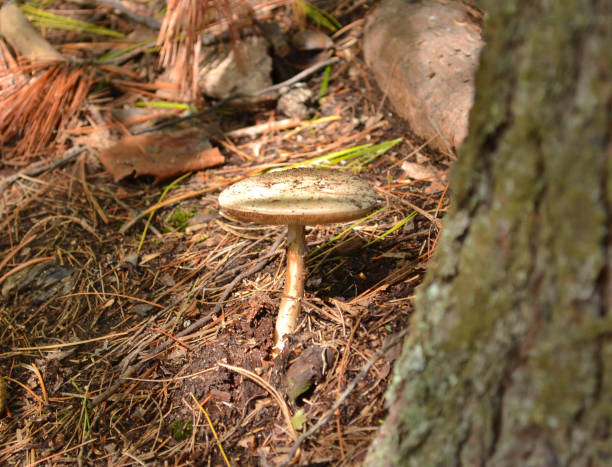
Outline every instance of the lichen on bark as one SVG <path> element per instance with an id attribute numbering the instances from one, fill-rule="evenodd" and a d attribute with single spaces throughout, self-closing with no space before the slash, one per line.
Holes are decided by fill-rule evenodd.
<path id="1" fill-rule="evenodd" d="M 482 2 L 487 15 L 484 32 L 486 42 L 476 80 L 476 99 L 470 118 L 470 132 L 451 175 L 452 207 L 425 281 L 417 296 L 413 330 L 396 365 L 388 397 L 391 412 L 368 456 L 366 465 L 441 465 L 598 465 L 612 461 L 612 363 L 610 296 L 612 261 L 612 187 L 612 79 L 609 72 L 612 61 L 612 8 L 607 1 L 572 0 L 565 2 L 511 0 Z"/>

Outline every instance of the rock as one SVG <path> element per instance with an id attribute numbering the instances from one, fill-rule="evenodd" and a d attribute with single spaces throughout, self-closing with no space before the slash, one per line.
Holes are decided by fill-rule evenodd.
<path id="1" fill-rule="evenodd" d="M 277 102 L 277 111 L 285 116 L 302 120 L 306 120 L 314 113 L 314 109 L 310 106 L 314 97 L 312 91 L 306 87 L 304 83 L 297 83 L 296 85 L 282 93 Z"/>
<path id="2" fill-rule="evenodd" d="M 482 16 L 478 10 L 464 3 L 449 1 L 426 0 L 419 2 L 407 2 L 403 0 L 386 0 L 367 18 L 364 36 L 364 57 L 380 88 L 400 116 L 406 119 L 415 133 L 426 140 L 433 138 L 431 146 L 441 150 L 456 149 L 467 136 L 469 111 L 473 103 L 474 91 L 474 75 L 478 64 L 479 54 L 484 44 L 481 38 L 479 22 Z"/>
<path id="3" fill-rule="evenodd" d="M 200 88 L 205 95 L 215 98 L 222 99 L 237 93 L 249 94 L 267 87 L 272 86 L 272 60 L 267 51 L 269 43 L 261 37 L 251 36 L 237 43 L 233 49 L 231 45 L 214 46 L 206 47 L 204 53 L 205 58 L 200 71 Z M 235 58 L 234 50 L 238 50 L 238 62 Z"/>

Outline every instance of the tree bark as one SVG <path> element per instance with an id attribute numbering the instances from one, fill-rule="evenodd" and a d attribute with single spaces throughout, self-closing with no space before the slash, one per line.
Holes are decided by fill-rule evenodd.
<path id="1" fill-rule="evenodd" d="M 487 13 L 484 27 L 485 45 L 476 79 L 476 99 L 470 115 L 470 130 L 452 174 L 453 203 L 424 284 L 418 292 L 412 332 L 397 363 L 388 396 L 389 415 L 367 457 L 366 466 L 412 465 L 417 466 L 583 466 L 612 465 L 612 4 L 607 0 L 488 0 L 481 3 Z"/>

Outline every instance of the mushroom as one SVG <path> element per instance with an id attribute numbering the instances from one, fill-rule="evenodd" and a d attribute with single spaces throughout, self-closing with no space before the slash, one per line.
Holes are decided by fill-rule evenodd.
<path id="1" fill-rule="evenodd" d="M 241 219 L 261 223 L 288 226 L 287 239 L 287 260 L 285 286 L 276 323 L 274 352 L 280 352 L 284 346 L 284 336 L 293 333 L 295 329 L 303 295 L 306 272 L 304 262 L 305 251 L 304 236 L 304 225 L 310 225 L 351 221 L 364 216 L 372 210 L 376 202 L 376 193 L 363 179 L 340 170 L 313 168 L 298 168 L 268 173 L 245 179 L 231 186 L 222 192 L 219 197 L 219 204 L 227 212 Z"/>
<path id="2" fill-rule="evenodd" d="M 309 51 L 327 49 L 334 47 L 334 42 L 328 35 L 320 31 L 308 29 L 297 32 L 294 36 L 293 35 L 291 42 L 294 48 L 301 51 Z"/>

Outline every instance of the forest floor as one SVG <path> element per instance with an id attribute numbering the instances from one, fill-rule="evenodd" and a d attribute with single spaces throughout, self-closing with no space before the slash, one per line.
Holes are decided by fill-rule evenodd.
<path id="1" fill-rule="evenodd" d="M 0 464 L 11 465 L 225 465 L 224 452 L 232 465 L 354 465 L 360 462 L 386 414 L 384 396 L 400 346 L 394 341 L 409 325 L 415 287 L 421 282 L 428 259 L 434 248 L 447 199 L 445 182 L 417 178 L 415 164 L 444 175 L 454 157 L 429 150 L 393 113 L 359 58 L 350 64 L 334 65 L 327 90 L 315 109 L 317 118 L 335 117 L 320 123 L 220 139 L 216 144 L 225 158 L 225 164 L 191 174 L 172 185 L 162 202 L 159 197 L 171 181 L 156 183 L 149 177 L 127 178 L 116 183 L 98 161 L 93 134 L 66 137 L 67 145 L 85 144 L 87 150 L 66 164 L 34 176 L 23 175 L 3 189 L 0 204 L 0 375 L 6 384 L 5 413 L 0 413 Z M 306 234 L 309 270 L 299 327 L 286 351 L 275 358 L 272 354 L 274 321 L 283 285 L 285 227 L 245 223 L 223 213 L 216 202 L 220 190 L 245 177 L 358 145 L 383 143 L 398 138 L 402 141 L 375 159 L 352 168 L 378 191 L 378 210 L 364 222 L 307 227 Z M 216 123 L 224 132 L 281 119 L 271 103 L 216 114 Z M 287 396 L 286 371 L 295 363 L 313 371 L 313 386 L 294 400 Z M 317 96 L 324 75 L 318 72 L 304 81 Z M 3 161 L 3 176 L 22 169 Z M 198 119 L 181 123 L 183 128 L 199 128 Z M 146 59 L 136 55 L 130 63 L 135 69 Z M 298 455 L 287 458 L 299 437 Z M 104 134 L 116 141 L 121 134 L 113 130 Z M 98 108 L 107 111 L 114 103 L 108 100 Z M 47 162 L 68 151 L 49 154 Z M 92 124 L 83 115 L 81 129 Z M 352 52 L 359 57 L 359 41 Z"/>

